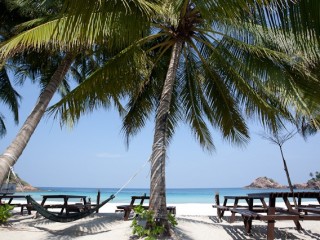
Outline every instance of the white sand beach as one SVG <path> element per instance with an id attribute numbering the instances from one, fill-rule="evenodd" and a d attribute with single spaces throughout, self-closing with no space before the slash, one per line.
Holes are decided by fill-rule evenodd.
<path id="1" fill-rule="evenodd" d="M 25 214 L 22 216 L 17 212 L 10 218 L 8 224 L 0 226 L 0 240 L 24 240 L 71 239 L 118 240 L 135 239 L 132 235 L 130 226 L 132 221 L 123 221 L 123 213 L 115 213 L 116 206 L 122 204 L 114 203 L 109 203 L 101 209 L 100 213 L 94 214 L 83 219 L 68 223 L 59 223 L 50 221 L 41 217 L 35 218 L 34 212 L 30 215 Z M 176 205 L 178 225 L 174 230 L 175 236 L 171 239 L 194 240 L 209 240 L 216 239 L 220 240 L 229 239 L 266 239 L 267 228 L 265 223 L 261 221 L 254 221 L 251 236 L 245 235 L 243 223 L 240 216 L 235 223 L 230 224 L 228 221 L 228 214 L 221 223 L 216 216 L 216 209 L 212 208 L 212 204 L 193 204 L 173 204 Z M 293 221 L 276 221 L 275 228 L 276 239 L 320 239 L 320 221 L 305 221 L 301 222 L 304 231 L 299 231 L 295 230 Z"/>

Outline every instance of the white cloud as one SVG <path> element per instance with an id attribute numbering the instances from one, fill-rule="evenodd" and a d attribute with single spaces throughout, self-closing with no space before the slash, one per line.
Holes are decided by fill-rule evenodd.
<path id="1" fill-rule="evenodd" d="M 121 158 L 122 156 L 119 154 L 114 154 L 106 152 L 102 153 L 100 153 L 96 154 L 96 157 L 101 158 L 113 159 L 117 158 Z"/>

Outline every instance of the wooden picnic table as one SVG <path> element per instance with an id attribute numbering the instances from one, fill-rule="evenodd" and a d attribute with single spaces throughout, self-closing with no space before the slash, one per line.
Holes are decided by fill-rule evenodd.
<path id="1" fill-rule="evenodd" d="M 301 201 L 304 199 L 317 200 L 320 204 L 320 192 L 297 192 L 293 193 L 289 192 L 265 192 L 263 193 L 258 193 L 248 194 L 249 198 L 249 208 L 247 212 L 234 208 L 233 212 L 242 214 L 245 223 L 246 231 L 250 233 L 252 225 L 252 220 L 263 220 L 268 222 L 267 229 L 267 239 L 274 239 L 274 228 L 276 220 L 291 220 L 295 223 L 297 230 L 302 230 L 299 220 L 320 220 L 320 214 L 314 214 L 310 215 L 302 214 L 299 210 L 299 206 L 303 206 Z M 269 203 L 267 208 L 266 215 L 262 215 L 255 211 L 253 205 L 253 201 L 251 200 L 255 197 L 268 198 Z M 291 204 L 289 199 L 294 197 L 298 199 L 298 208 L 293 208 L 292 204 Z M 280 208 L 276 207 L 277 200 L 282 200 L 285 204 L 285 208 Z"/>
<path id="2" fill-rule="evenodd" d="M 45 207 L 46 208 L 61 208 L 60 214 L 61 213 L 62 214 L 65 209 L 67 215 L 70 212 L 78 212 L 84 209 L 86 206 L 87 205 L 86 196 L 80 195 L 63 195 L 59 194 L 61 195 L 42 195 L 43 199 L 41 203 L 41 205 Z M 45 204 L 48 199 L 58 199 L 63 200 L 63 204 Z M 68 201 L 71 199 L 78 199 L 83 201 L 82 203 L 70 204 Z"/>
<path id="3" fill-rule="evenodd" d="M 249 206 L 251 200 L 252 202 L 252 207 L 255 207 L 256 212 L 262 212 L 266 211 L 267 207 L 267 205 L 264 199 L 264 197 L 258 196 L 250 196 L 246 195 L 240 196 L 224 196 L 224 201 L 222 205 L 220 205 L 219 196 L 220 195 L 216 194 L 215 199 L 216 205 L 213 205 L 213 207 L 217 208 L 217 215 L 220 219 L 224 216 L 224 212 L 227 211 L 231 211 L 230 223 L 233 223 L 235 220 L 235 212 L 232 212 L 231 209 L 238 208 L 249 209 Z M 253 205 L 254 201 L 255 200 L 259 200 L 261 203 L 261 205 Z M 241 200 L 243 201 L 244 200 L 245 201 L 245 205 L 241 205 Z"/>
<path id="4" fill-rule="evenodd" d="M 8 195 L 4 194 L 6 195 L 0 195 L 0 205 L 4 204 L 8 204 L 14 207 L 20 207 L 21 209 L 20 213 L 23 214 L 24 207 L 25 208 L 26 208 L 28 212 L 29 216 L 31 213 L 32 207 L 31 205 L 27 203 L 23 203 L 19 202 L 20 203 L 15 203 L 14 200 L 21 200 L 26 199 L 26 196 L 24 195 Z M 4 200 L 6 199 L 7 201 Z"/>

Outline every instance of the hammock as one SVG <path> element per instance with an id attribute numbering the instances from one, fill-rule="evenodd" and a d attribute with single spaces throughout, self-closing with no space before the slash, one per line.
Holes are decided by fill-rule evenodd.
<path id="1" fill-rule="evenodd" d="M 44 217 L 50 220 L 57 222 L 69 222 L 77 220 L 86 217 L 90 215 L 96 211 L 115 197 L 116 196 L 112 195 L 109 198 L 97 205 L 93 208 L 85 209 L 84 211 L 76 213 L 60 214 L 62 213 L 48 211 L 45 207 L 42 206 L 38 203 L 29 195 L 27 196 L 26 196 L 28 203 L 32 204 L 32 205 L 36 211 Z"/>

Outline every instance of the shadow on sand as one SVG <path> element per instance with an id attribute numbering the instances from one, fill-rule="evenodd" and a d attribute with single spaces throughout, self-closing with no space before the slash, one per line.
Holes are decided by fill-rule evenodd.
<path id="1" fill-rule="evenodd" d="M 231 238 L 230 239 L 238 240 L 243 239 L 267 239 L 267 226 L 265 225 L 253 224 L 252 227 L 251 234 L 247 234 L 245 231 L 244 225 L 233 225 L 227 222 L 229 221 L 228 217 L 223 217 L 228 221 L 223 221 L 223 223 L 222 224 L 218 217 L 209 217 L 210 220 L 215 224 L 220 224 L 222 227 L 228 234 Z M 317 233 L 313 233 L 309 230 L 305 230 L 297 231 L 294 227 L 290 228 L 286 227 L 285 229 L 275 227 L 275 238 L 278 239 L 301 239 L 294 234 L 290 232 L 288 232 L 288 230 L 292 230 L 303 235 L 308 239 L 320 239 L 320 235 Z M 240 217 L 236 217 L 236 221 L 238 222 L 242 222 L 242 218 Z"/>
<path id="2" fill-rule="evenodd" d="M 104 232 L 108 232 L 112 230 L 112 228 L 117 221 L 123 221 L 122 216 L 113 214 L 105 213 L 101 213 L 70 223 L 59 223 L 53 222 L 49 220 L 41 218 L 38 220 L 36 224 L 30 222 L 29 225 L 40 230 L 50 233 L 50 236 L 46 239 L 71 239 L 82 236 L 93 236 L 97 234 L 100 234 Z"/>

